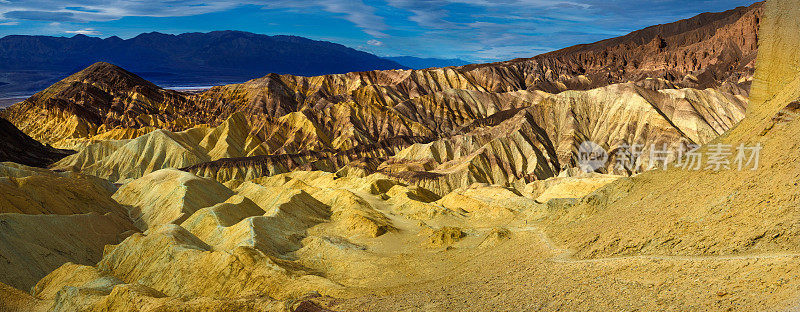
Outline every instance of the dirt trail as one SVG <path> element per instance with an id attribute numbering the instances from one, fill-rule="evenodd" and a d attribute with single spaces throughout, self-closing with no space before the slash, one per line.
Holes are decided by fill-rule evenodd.
<path id="1" fill-rule="evenodd" d="M 574 258 L 574 251 L 558 247 L 546 234 L 541 228 L 530 226 L 532 227 L 514 228 L 509 229 L 513 231 L 533 231 L 540 235 L 542 242 L 558 255 L 548 260 L 553 262 L 568 263 L 584 263 L 633 260 L 635 259 L 644 260 L 661 260 L 684 261 L 710 261 L 741 260 L 775 259 L 782 258 L 800 258 L 800 254 L 796 253 L 775 253 L 753 254 L 729 255 L 701 255 L 695 256 L 673 255 L 644 255 L 582 259 Z"/>
<path id="2" fill-rule="evenodd" d="M 616 311 L 656 310 L 689 311 L 697 310 L 740 311 L 786 310 L 793 306 L 796 291 L 800 289 L 800 255 L 791 253 L 691 256 L 645 255 L 591 259 L 575 259 L 571 251 L 561 248 L 551 241 L 538 226 L 524 225 L 507 227 L 513 234 L 513 238 L 490 249 L 468 248 L 447 250 L 436 253 L 433 257 L 415 256 L 416 267 L 451 265 L 449 269 L 425 281 L 408 281 L 397 287 L 372 291 L 352 299 L 323 298 L 318 302 L 335 311 Z"/>

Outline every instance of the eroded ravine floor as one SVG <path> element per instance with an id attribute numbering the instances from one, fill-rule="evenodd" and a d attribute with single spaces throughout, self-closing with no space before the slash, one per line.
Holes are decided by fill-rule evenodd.
<path id="1" fill-rule="evenodd" d="M 396 286 L 355 291 L 356 297 L 349 299 L 320 298 L 318 302 L 323 306 L 336 311 L 529 311 L 537 310 L 552 311 L 668 310 L 677 311 L 708 310 L 766 310 L 770 311 L 785 310 L 796 305 L 797 294 L 800 289 L 800 254 L 767 254 L 716 256 L 638 256 L 597 259 L 572 259 L 566 250 L 554 248 L 534 225 L 513 229 L 511 238 L 492 248 L 448 249 L 425 255 L 411 257 L 407 266 L 422 272 L 436 272 L 424 280 L 416 280 L 410 273 L 404 283 L 398 282 L 396 274 L 384 275 L 393 279 Z M 384 266 L 384 270 L 391 271 L 391 266 Z"/>

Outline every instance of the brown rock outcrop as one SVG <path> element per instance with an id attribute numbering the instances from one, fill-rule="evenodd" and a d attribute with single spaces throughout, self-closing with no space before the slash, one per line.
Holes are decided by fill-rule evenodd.
<path id="1" fill-rule="evenodd" d="M 42 142 L 51 143 L 70 138 L 86 138 L 113 128 L 138 128 L 146 126 L 154 126 L 172 129 L 184 127 L 190 123 L 174 113 L 179 111 L 183 112 L 182 116 L 192 116 L 189 111 L 200 112 L 199 108 L 193 105 L 185 95 L 177 92 L 165 90 L 125 70 L 111 64 L 100 62 L 72 75 L 27 99 L 4 110 L 2 114 L 25 133 Z"/>
<path id="2" fill-rule="evenodd" d="M 554 75 L 570 77 L 583 74 L 589 82 L 588 86 L 595 87 L 613 83 L 642 80 L 646 78 L 660 78 L 682 87 L 702 88 L 719 87 L 724 84 L 729 84 L 749 91 L 750 80 L 755 70 L 754 64 L 758 46 L 758 30 L 763 12 L 763 1 L 747 7 L 742 7 L 719 13 L 705 13 L 683 21 L 649 27 L 623 36 L 594 43 L 575 46 L 537 56 L 529 60 L 516 60 L 520 62 L 540 62 L 550 67 Z M 569 87 L 570 80 L 562 82 Z"/>

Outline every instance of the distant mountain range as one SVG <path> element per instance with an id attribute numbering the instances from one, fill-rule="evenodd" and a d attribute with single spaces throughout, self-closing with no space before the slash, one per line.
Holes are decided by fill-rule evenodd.
<path id="1" fill-rule="evenodd" d="M 115 36 L 104 39 L 82 35 L 71 37 L 30 36 L 14 35 L 0 38 L 0 97 L 41 90 L 55 82 L 98 61 L 105 61 L 124 67 L 141 76 L 160 85 L 178 85 L 223 84 L 243 81 L 273 73 L 310 76 L 361 71 L 409 68 L 396 62 L 338 44 L 293 36 L 272 36 L 236 31 L 217 31 L 208 33 L 187 33 L 179 35 L 164 34 L 155 32 L 142 34 L 127 40 Z"/>
<path id="2" fill-rule="evenodd" d="M 385 57 L 385 59 L 390 60 L 412 69 L 424 69 L 429 68 L 440 67 L 461 66 L 471 64 L 472 62 L 467 61 L 459 59 L 449 59 L 427 58 L 422 58 L 410 56 L 397 56 L 395 57 Z"/>

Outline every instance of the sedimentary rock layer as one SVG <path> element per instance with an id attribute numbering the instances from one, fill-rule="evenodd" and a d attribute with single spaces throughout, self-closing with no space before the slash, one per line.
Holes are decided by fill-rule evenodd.
<path id="1" fill-rule="evenodd" d="M 588 139 L 613 152 L 622 145 L 667 146 L 671 149 L 688 142 L 701 144 L 726 131 L 742 118 L 755 54 L 761 4 L 640 30 L 622 37 L 571 48 L 531 58 L 498 63 L 433 69 L 375 71 L 311 77 L 272 74 L 240 84 L 220 86 L 199 94 L 188 94 L 162 89 L 114 65 L 99 62 L 1 113 L 37 140 L 81 151 L 53 166 L 58 169 L 87 172 L 119 183 L 164 168 L 181 168 L 222 181 L 245 177 L 250 178 L 301 169 L 336 171 L 341 169 L 396 174 L 401 170 L 410 182 L 422 177 L 442 194 L 477 181 L 511 185 L 554 176 L 562 169 L 576 165 L 575 154 L 580 143 Z M 390 157 L 413 144 L 430 144 L 436 149 L 453 148 L 457 151 L 406 152 L 399 158 Z M 617 169 L 605 165 L 604 172 L 633 173 L 641 171 L 640 167 Z M 523 113 L 525 118 L 510 118 Z M 439 158 L 429 163 L 425 158 Z M 410 146 L 415 151 L 425 148 Z"/>
<path id="2" fill-rule="evenodd" d="M 662 79 L 663 83 L 647 84 L 651 88 L 678 87 L 718 87 L 731 94 L 746 94 L 752 74 L 761 4 L 755 4 L 751 7 L 704 15 L 679 22 L 653 27 L 618 38 L 575 47 L 531 58 L 497 63 L 433 69 L 376 71 L 309 77 L 273 74 L 241 84 L 216 87 L 199 95 L 193 95 L 164 90 L 128 72 L 105 63 L 98 63 L 66 79 L 5 111 L 3 115 L 35 139 L 53 144 L 67 138 L 86 138 L 118 127 L 135 128 L 150 126 L 179 132 L 200 124 L 218 125 L 236 111 L 242 111 L 265 124 L 292 113 L 300 113 L 324 133 L 321 144 L 329 148 L 348 149 L 360 144 L 373 144 L 392 137 L 408 135 L 439 136 L 467 121 L 487 116 L 476 115 L 482 105 L 470 105 L 470 101 L 484 103 L 496 102 L 485 95 L 453 94 L 453 90 L 499 93 L 540 90 L 553 93 L 569 90 L 583 90 L 648 78 Z M 460 98 L 469 108 L 455 106 L 449 98 Z M 492 114 L 490 106 L 483 113 Z M 39 120 L 49 120 L 44 126 Z"/>
<path id="3" fill-rule="evenodd" d="M 410 104 L 401 106 L 405 120 L 424 125 L 444 116 L 471 116 L 431 128 L 430 142 L 395 142 L 383 162 L 337 160 L 338 172 L 300 171 L 249 174 L 239 168 L 262 158 L 232 158 L 194 166 L 213 179 L 153 164 L 143 171 L 116 170 L 130 176 L 111 199 L 125 205 L 102 207 L 115 186 L 101 183 L 96 198 L 73 188 L 98 183 L 99 179 L 8 164 L 0 167 L 7 189 L 74 201 L 77 211 L 66 210 L 67 215 L 0 215 L 8 228 L 0 250 L 38 265 L 0 276 L 0 309 L 31 310 L 162 310 L 300 311 L 325 308 L 333 311 L 528 310 L 790 310 L 796 307 L 800 267 L 798 172 L 800 121 L 794 117 L 800 100 L 800 4 L 798 0 L 776 0 L 767 3 L 750 109 L 742 121 L 743 96 L 712 89 L 664 88 L 673 82 L 655 79 L 552 94 L 520 90 L 496 95 L 477 90 L 436 92 L 418 98 L 421 105 L 440 109 L 416 109 Z M 195 153 L 209 159 L 234 155 L 277 157 L 311 144 L 320 144 L 284 164 L 333 157 L 372 144 L 336 145 L 326 127 L 316 127 L 324 118 L 295 114 L 277 123 L 285 129 L 261 137 L 233 125 L 258 122 L 235 114 L 217 127 L 199 126 L 180 132 L 159 130 L 130 146 L 137 138 L 99 145 L 64 163 L 84 171 L 93 163 L 122 164 L 133 155 L 160 150 L 171 156 Z M 705 154 L 714 144 L 762 146 L 758 168 L 692 171 L 674 167 L 627 177 L 565 170 L 582 138 L 612 147 L 627 140 L 650 145 L 682 141 L 706 144 L 698 151 Z M 353 132 L 349 142 L 388 142 L 368 135 L 397 131 L 392 125 L 355 114 L 364 133 Z M 124 209 L 144 233 L 116 233 L 128 223 L 115 223 L 83 209 Z M 66 263 L 48 273 L 27 293 L 6 286 L 24 287 L 57 262 L 85 259 L 80 264 Z M 102 230 L 103 237 L 74 234 L 76 223 L 63 220 L 72 218 Z M 51 188 L 42 189 L 19 182 L 34 174 Z M 53 238 L 36 235 L 39 226 L 60 234 Z M 29 210 L 45 214 L 53 202 Z M 166 167 L 182 157 L 163 157 Z M 74 244 L 88 249 L 65 253 Z M 527 184 L 526 174 L 540 179 Z M 461 107 L 451 115 L 448 107 Z"/>
<path id="4" fill-rule="evenodd" d="M 369 146 L 361 146 L 349 151 L 329 151 L 259 156 L 237 159 L 226 159 L 189 166 L 186 170 L 223 181 L 273 175 L 295 169 L 335 171 L 357 167 L 367 173 L 381 172 L 430 189 L 441 195 L 476 182 L 506 185 L 521 185 L 555 176 L 563 169 L 577 166 L 578 147 L 585 141 L 592 141 L 606 149 L 611 155 L 601 172 L 628 174 L 646 170 L 650 163 L 649 153 L 644 153 L 637 160 L 641 167 L 616 168 L 617 160 L 613 152 L 625 145 L 639 145 L 642 152 L 655 148 L 676 151 L 685 145 L 706 143 L 732 127 L 744 116 L 746 101 L 743 97 L 713 90 L 679 89 L 652 90 L 633 84 L 619 84 L 587 91 L 569 91 L 554 95 L 541 92 L 520 91 L 498 96 L 508 99 L 492 101 L 492 94 L 476 92 L 449 92 L 434 103 L 448 106 L 445 111 L 454 111 L 453 106 L 473 109 L 474 120 L 463 123 L 440 122 L 440 127 L 450 134 L 439 139 L 425 138 L 398 138 Z M 486 96 L 476 104 L 465 105 L 464 98 L 473 99 Z M 418 120 L 429 118 L 414 114 Z"/>
<path id="5" fill-rule="evenodd" d="M 729 255 L 763 253 L 798 253 L 796 217 L 799 213 L 798 180 L 800 173 L 796 162 L 800 157 L 797 138 L 800 133 L 800 123 L 795 119 L 784 119 L 781 115 L 792 111 L 800 97 L 799 54 L 796 47 L 800 39 L 797 1 L 767 1 L 765 18 L 762 23 L 757 68 L 751 95 L 751 108 L 745 118 L 729 132 L 700 149 L 700 153 L 713 154 L 712 146 L 760 146 L 758 166 L 743 159 L 741 171 L 734 161 L 735 154 L 730 156 L 731 166 L 723 170 L 708 170 L 694 171 L 675 168 L 661 172 L 650 172 L 617 182 L 580 201 L 561 206 L 560 213 L 551 217 L 549 231 L 562 244 L 575 250 L 578 256 L 588 258 L 637 254 L 662 255 Z"/>

